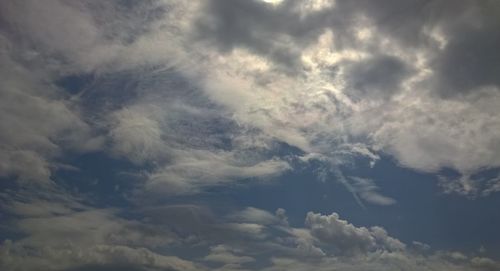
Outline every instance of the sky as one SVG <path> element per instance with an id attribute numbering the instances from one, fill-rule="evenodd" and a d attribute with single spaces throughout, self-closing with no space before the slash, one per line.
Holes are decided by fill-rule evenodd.
<path id="1" fill-rule="evenodd" d="M 479 271 L 500 269 L 500 2 L 463 0 L 153 0 L 133 1 L 5 0 L 0 2 L 0 270 L 109 271 L 212 270 L 219 271 L 400 270 Z"/>

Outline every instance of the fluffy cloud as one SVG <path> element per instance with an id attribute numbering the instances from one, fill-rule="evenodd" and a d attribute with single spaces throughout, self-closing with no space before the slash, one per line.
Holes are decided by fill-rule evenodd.
<path id="1" fill-rule="evenodd" d="M 405 246 L 398 240 L 388 236 L 384 229 L 379 227 L 374 227 L 370 229 L 363 227 L 356 227 L 344 220 L 340 219 L 338 214 L 334 213 L 328 216 L 324 216 L 320 214 L 309 212 L 306 217 L 305 224 L 310 230 L 312 235 L 322 242 L 332 245 L 338 254 L 355 255 L 361 253 L 365 253 L 381 248 L 388 251 L 395 250 L 402 250 Z"/>

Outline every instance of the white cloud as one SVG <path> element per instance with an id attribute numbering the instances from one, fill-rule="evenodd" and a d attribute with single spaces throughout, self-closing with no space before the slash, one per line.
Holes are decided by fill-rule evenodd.
<path id="1" fill-rule="evenodd" d="M 113 113 L 109 122 L 114 126 L 110 130 L 110 136 L 113 142 L 113 151 L 119 155 L 124 156 L 136 163 L 142 163 L 153 160 L 154 161 L 165 159 L 167 157 L 166 150 L 162 138 L 162 131 L 159 123 L 154 119 L 150 117 L 151 113 L 158 110 L 153 107 L 144 107 L 125 108 Z"/>
<path id="2" fill-rule="evenodd" d="M 373 180 L 369 179 L 362 178 L 356 177 L 348 177 L 352 182 L 350 184 L 353 190 L 353 192 L 357 194 L 360 198 L 369 203 L 379 205 L 391 205 L 397 203 L 394 199 L 383 195 L 376 191 L 379 189 Z"/>
<path id="3" fill-rule="evenodd" d="M 149 191 L 160 189 L 162 193 L 169 194 L 187 194 L 199 192 L 201 188 L 228 183 L 232 181 L 253 178 L 263 178 L 273 176 L 281 173 L 289 169 L 288 163 L 277 159 L 272 159 L 255 163 L 250 163 L 243 161 L 238 161 L 232 152 L 213 152 L 197 150 L 174 150 L 175 162 L 160 169 L 149 176 L 150 181 L 147 185 L 146 189 L 152 189 Z"/>
<path id="4" fill-rule="evenodd" d="M 273 224 L 279 222 L 278 217 L 264 210 L 259 209 L 252 207 L 248 207 L 240 211 L 234 213 L 229 216 L 229 219 L 234 221 L 243 222 L 256 223 L 264 225 Z M 279 209 L 282 210 L 284 209 Z"/>
<path id="5" fill-rule="evenodd" d="M 334 213 L 328 216 L 324 216 L 320 214 L 316 214 L 309 212 L 306 218 L 305 224 L 310 230 L 312 235 L 319 239 L 322 242 L 332 244 L 337 249 L 338 253 L 351 254 L 363 253 L 372 249 L 375 248 L 375 240 L 368 229 L 363 227 L 356 227 L 344 220 L 340 220 L 338 214 Z"/>

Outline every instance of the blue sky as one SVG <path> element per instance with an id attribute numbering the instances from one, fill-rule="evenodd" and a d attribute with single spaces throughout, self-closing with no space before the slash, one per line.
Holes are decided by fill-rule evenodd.
<path id="1" fill-rule="evenodd" d="M 295 0 L 119 1 L 3 1 L 0 5 L 0 268 L 4 270 L 221 270 L 354 270 L 500 270 L 500 193 L 500 139 L 499 22 L 500 5 L 494 1 L 391 1 Z"/>

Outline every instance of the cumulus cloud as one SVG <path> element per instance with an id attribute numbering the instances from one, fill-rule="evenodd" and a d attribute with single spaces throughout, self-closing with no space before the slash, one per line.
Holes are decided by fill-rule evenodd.
<path id="1" fill-rule="evenodd" d="M 338 214 L 334 213 L 330 215 L 326 216 L 309 212 L 306 217 L 305 224 L 310 230 L 312 235 L 322 242 L 332 245 L 338 254 L 355 255 L 361 253 L 365 253 L 376 250 L 379 248 L 390 251 L 393 250 L 403 250 L 405 245 L 398 240 L 388 236 L 386 231 L 382 228 L 378 227 L 374 227 L 370 229 L 363 227 L 357 227 L 344 220 L 340 219 Z"/>

